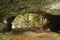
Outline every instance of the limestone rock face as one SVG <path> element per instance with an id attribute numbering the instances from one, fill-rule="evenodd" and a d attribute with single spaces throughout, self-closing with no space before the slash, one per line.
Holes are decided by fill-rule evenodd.
<path id="1" fill-rule="evenodd" d="M 55 2 L 45 6 L 40 10 L 47 12 L 45 13 L 48 13 L 52 15 L 60 15 L 60 0 L 59 2 Z"/>

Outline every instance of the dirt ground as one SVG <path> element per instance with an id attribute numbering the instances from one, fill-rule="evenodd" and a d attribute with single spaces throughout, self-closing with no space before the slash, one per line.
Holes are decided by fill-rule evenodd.
<path id="1" fill-rule="evenodd" d="M 26 32 L 18 34 L 10 34 L 10 36 L 11 40 L 60 40 L 60 34 L 55 33 L 51 32 L 42 32 L 38 33 L 29 31 L 26 31 Z"/>

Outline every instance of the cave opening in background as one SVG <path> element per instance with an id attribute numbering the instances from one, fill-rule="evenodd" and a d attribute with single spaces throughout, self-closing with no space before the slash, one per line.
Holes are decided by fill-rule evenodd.
<path id="1" fill-rule="evenodd" d="M 52 32 L 60 32 L 60 16 L 56 15 L 58 16 L 47 14 L 45 15 L 49 22 L 45 27 L 49 28 Z M 13 30 L 12 29 L 12 25 L 11 22 L 13 22 L 13 20 L 14 20 L 16 16 L 13 16 L 7 19 L 7 28 L 5 28 L 9 31 Z M 35 25 L 35 24 L 34 23 L 34 25 Z"/>

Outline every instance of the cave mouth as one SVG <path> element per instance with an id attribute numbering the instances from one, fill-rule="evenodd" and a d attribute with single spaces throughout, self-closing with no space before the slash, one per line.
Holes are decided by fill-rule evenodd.
<path id="1" fill-rule="evenodd" d="M 51 32 L 56 32 L 56 33 L 60 33 L 60 16 L 51 16 L 51 18 L 49 20 L 51 22 L 48 24 L 47 25 L 49 25 L 49 27 L 48 27 L 51 30 Z M 7 28 L 6 29 L 9 32 L 9 31 L 12 31 L 12 24 L 11 23 L 14 20 L 16 16 L 13 16 L 7 19 Z M 48 18 L 49 18 L 49 17 Z"/>

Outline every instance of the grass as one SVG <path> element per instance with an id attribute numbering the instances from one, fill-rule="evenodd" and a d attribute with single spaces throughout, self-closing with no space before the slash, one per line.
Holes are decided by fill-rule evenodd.
<path id="1" fill-rule="evenodd" d="M 0 33 L 0 40 L 10 40 L 9 36 L 7 35 L 9 34 L 4 34 Z"/>

